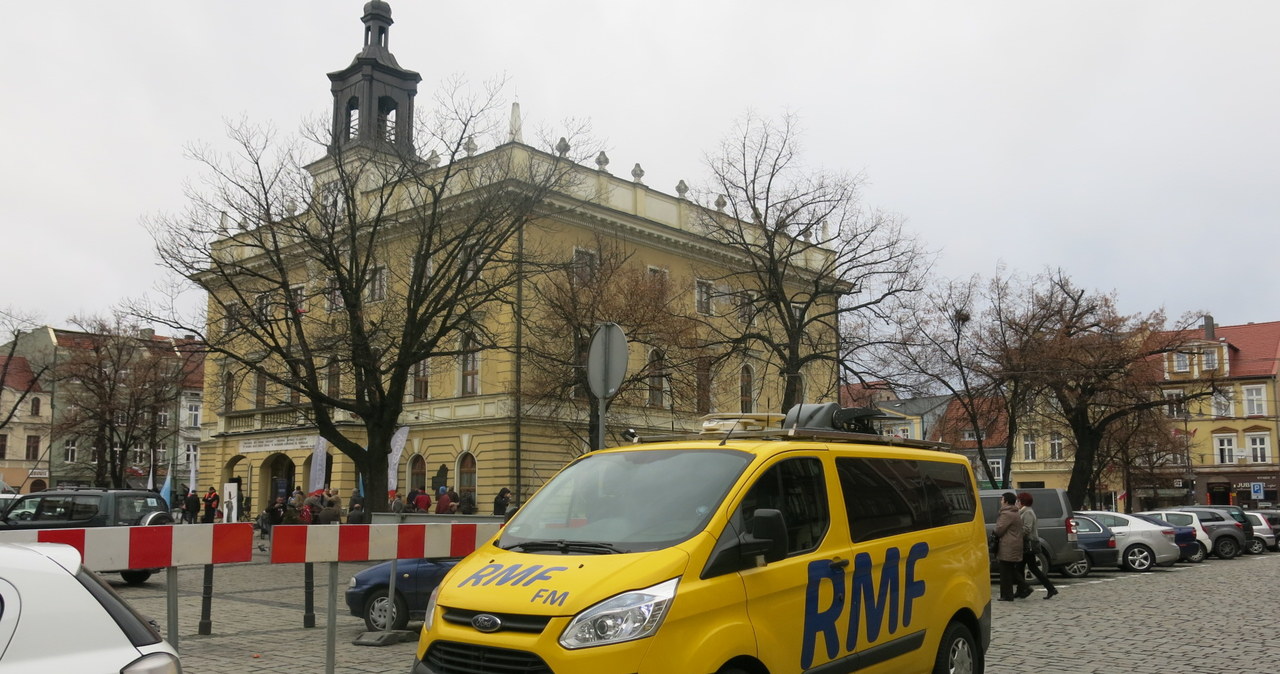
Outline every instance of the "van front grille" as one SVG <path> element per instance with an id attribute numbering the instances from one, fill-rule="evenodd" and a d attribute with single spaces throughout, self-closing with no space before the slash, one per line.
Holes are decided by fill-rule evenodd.
<path id="1" fill-rule="evenodd" d="M 423 660 L 435 672 L 442 674 L 554 674 L 539 656 L 528 652 L 447 641 L 437 641 L 430 646 Z"/>

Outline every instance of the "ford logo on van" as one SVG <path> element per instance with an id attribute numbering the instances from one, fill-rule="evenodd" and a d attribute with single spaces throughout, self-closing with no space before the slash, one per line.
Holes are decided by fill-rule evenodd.
<path id="1" fill-rule="evenodd" d="M 502 625 L 501 621 L 498 617 L 491 614 L 482 613 L 473 616 L 470 622 L 473 627 L 479 631 L 489 633 L 495 632 L 500 629 Z"/>

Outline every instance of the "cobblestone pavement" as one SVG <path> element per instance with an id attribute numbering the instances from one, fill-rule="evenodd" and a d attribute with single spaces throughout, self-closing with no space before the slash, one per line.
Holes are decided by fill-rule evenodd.
<path id="1" fill-rule="evenodd" d="M 1280 605 L 1269 597 L 1280 582 L 1280 553 L 1226 561 L 1211 559 L 1199 565 L 1183 564 L 1142 574 L 1105 570 L 1078 581 L 1053 577 L 1061 594 L 1047 602 L 1041 589 L 1028 599 L 1011 603 L 993 602 L 993 642 L 987 657 L 989 674 L 1162 674 L 1218 672 L 1262 673 L 1280 671 L 1280 642 L 1271 634 L 1280 618 Z M 211 636 L 198 636 L 202 568 L 179 569 L 179 651 L 188 674 L 259 672 L 271 674 L 324 673 L 328 585 L 328 564 L 315 564 L 315 628 L 303 629 L 303 565 L 268 565 L 265 553 L 257 553 L 253 563 L 217 566 L 215 570 Z M 417 642 L 380 647 L 355 646 L 351 642 L 364 631 L 363 620 L 349 615 L 342 596 L 349 577 L 367 564 L 339 564 L 336 673 L 408 673 Z M 116 576 L 107 579 L 140 611 L 166 626 L 166 589 L 163 574 L 141 587 L 125 587 Z"/>

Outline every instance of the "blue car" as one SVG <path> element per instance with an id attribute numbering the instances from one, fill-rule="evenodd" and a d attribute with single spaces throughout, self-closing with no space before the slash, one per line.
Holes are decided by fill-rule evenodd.
<path id="1" fill-rule="evenodd" d="M 1065 570 L 1070 577 L 1083 577 L 1097 567 L 1106 568 L 1118 566 L 1119 554 L 1114 534 L 1109 527 L 1091 518 L 1076 513 L 1074 517 L 1076 527 L 1077 545 L 1085 554 L 1084 559 L 1073 567 Z"/>
<path id="2" fill-rule="evenodd" d="M 387 629 L 389 621 L 391 629 L 404 629 L 410 620 L 422 620 L 430 596 L 446 574 L 461 558 L 446 558 L 428 559 L 398 559 L 394 602 L 388 600 L 391 563 L 385 562 L 363 570 L 356 574 L 350 579 L 345 596 L 351 615 L 364 618 L 368 631 L 381 631 Z"/>

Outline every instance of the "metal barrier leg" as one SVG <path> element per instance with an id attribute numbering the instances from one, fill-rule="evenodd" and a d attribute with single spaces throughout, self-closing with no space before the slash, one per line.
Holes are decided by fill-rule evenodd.
<path id="1" fill-rule="evenodd" d="M 178 616 L 177 585 L 177 567 L 171 566 L 166 568 L 167 598 L 167 621 L 168 641 L 174 649 L 178 649 Z"/>
<path id="2" fill-rule="evenodd" d="M 211 602 L 213 590 L 213 579 L 214 565 L 208 564 L 204 566 L 204 578 L 202 594 L 202 598 L 201 619 L 199 623 L 198 632 L 199 635 L 211 635 Z"/>
<path id="3" fill-rule="evenodd" d="M 326 674 L 334 674 L 336 663 L 336 626 L 337 604 L 338 562 L 329 562 L 329 584 L 327 613 Z"/>
<path id="4" fill-rule="evenodd" d="M 304 628 L 311 628 L 315 627 L 314 597 L 314 570 L 313 563 L 308 562 L 304 564 L 304 611 L 303 624 Z"/>

